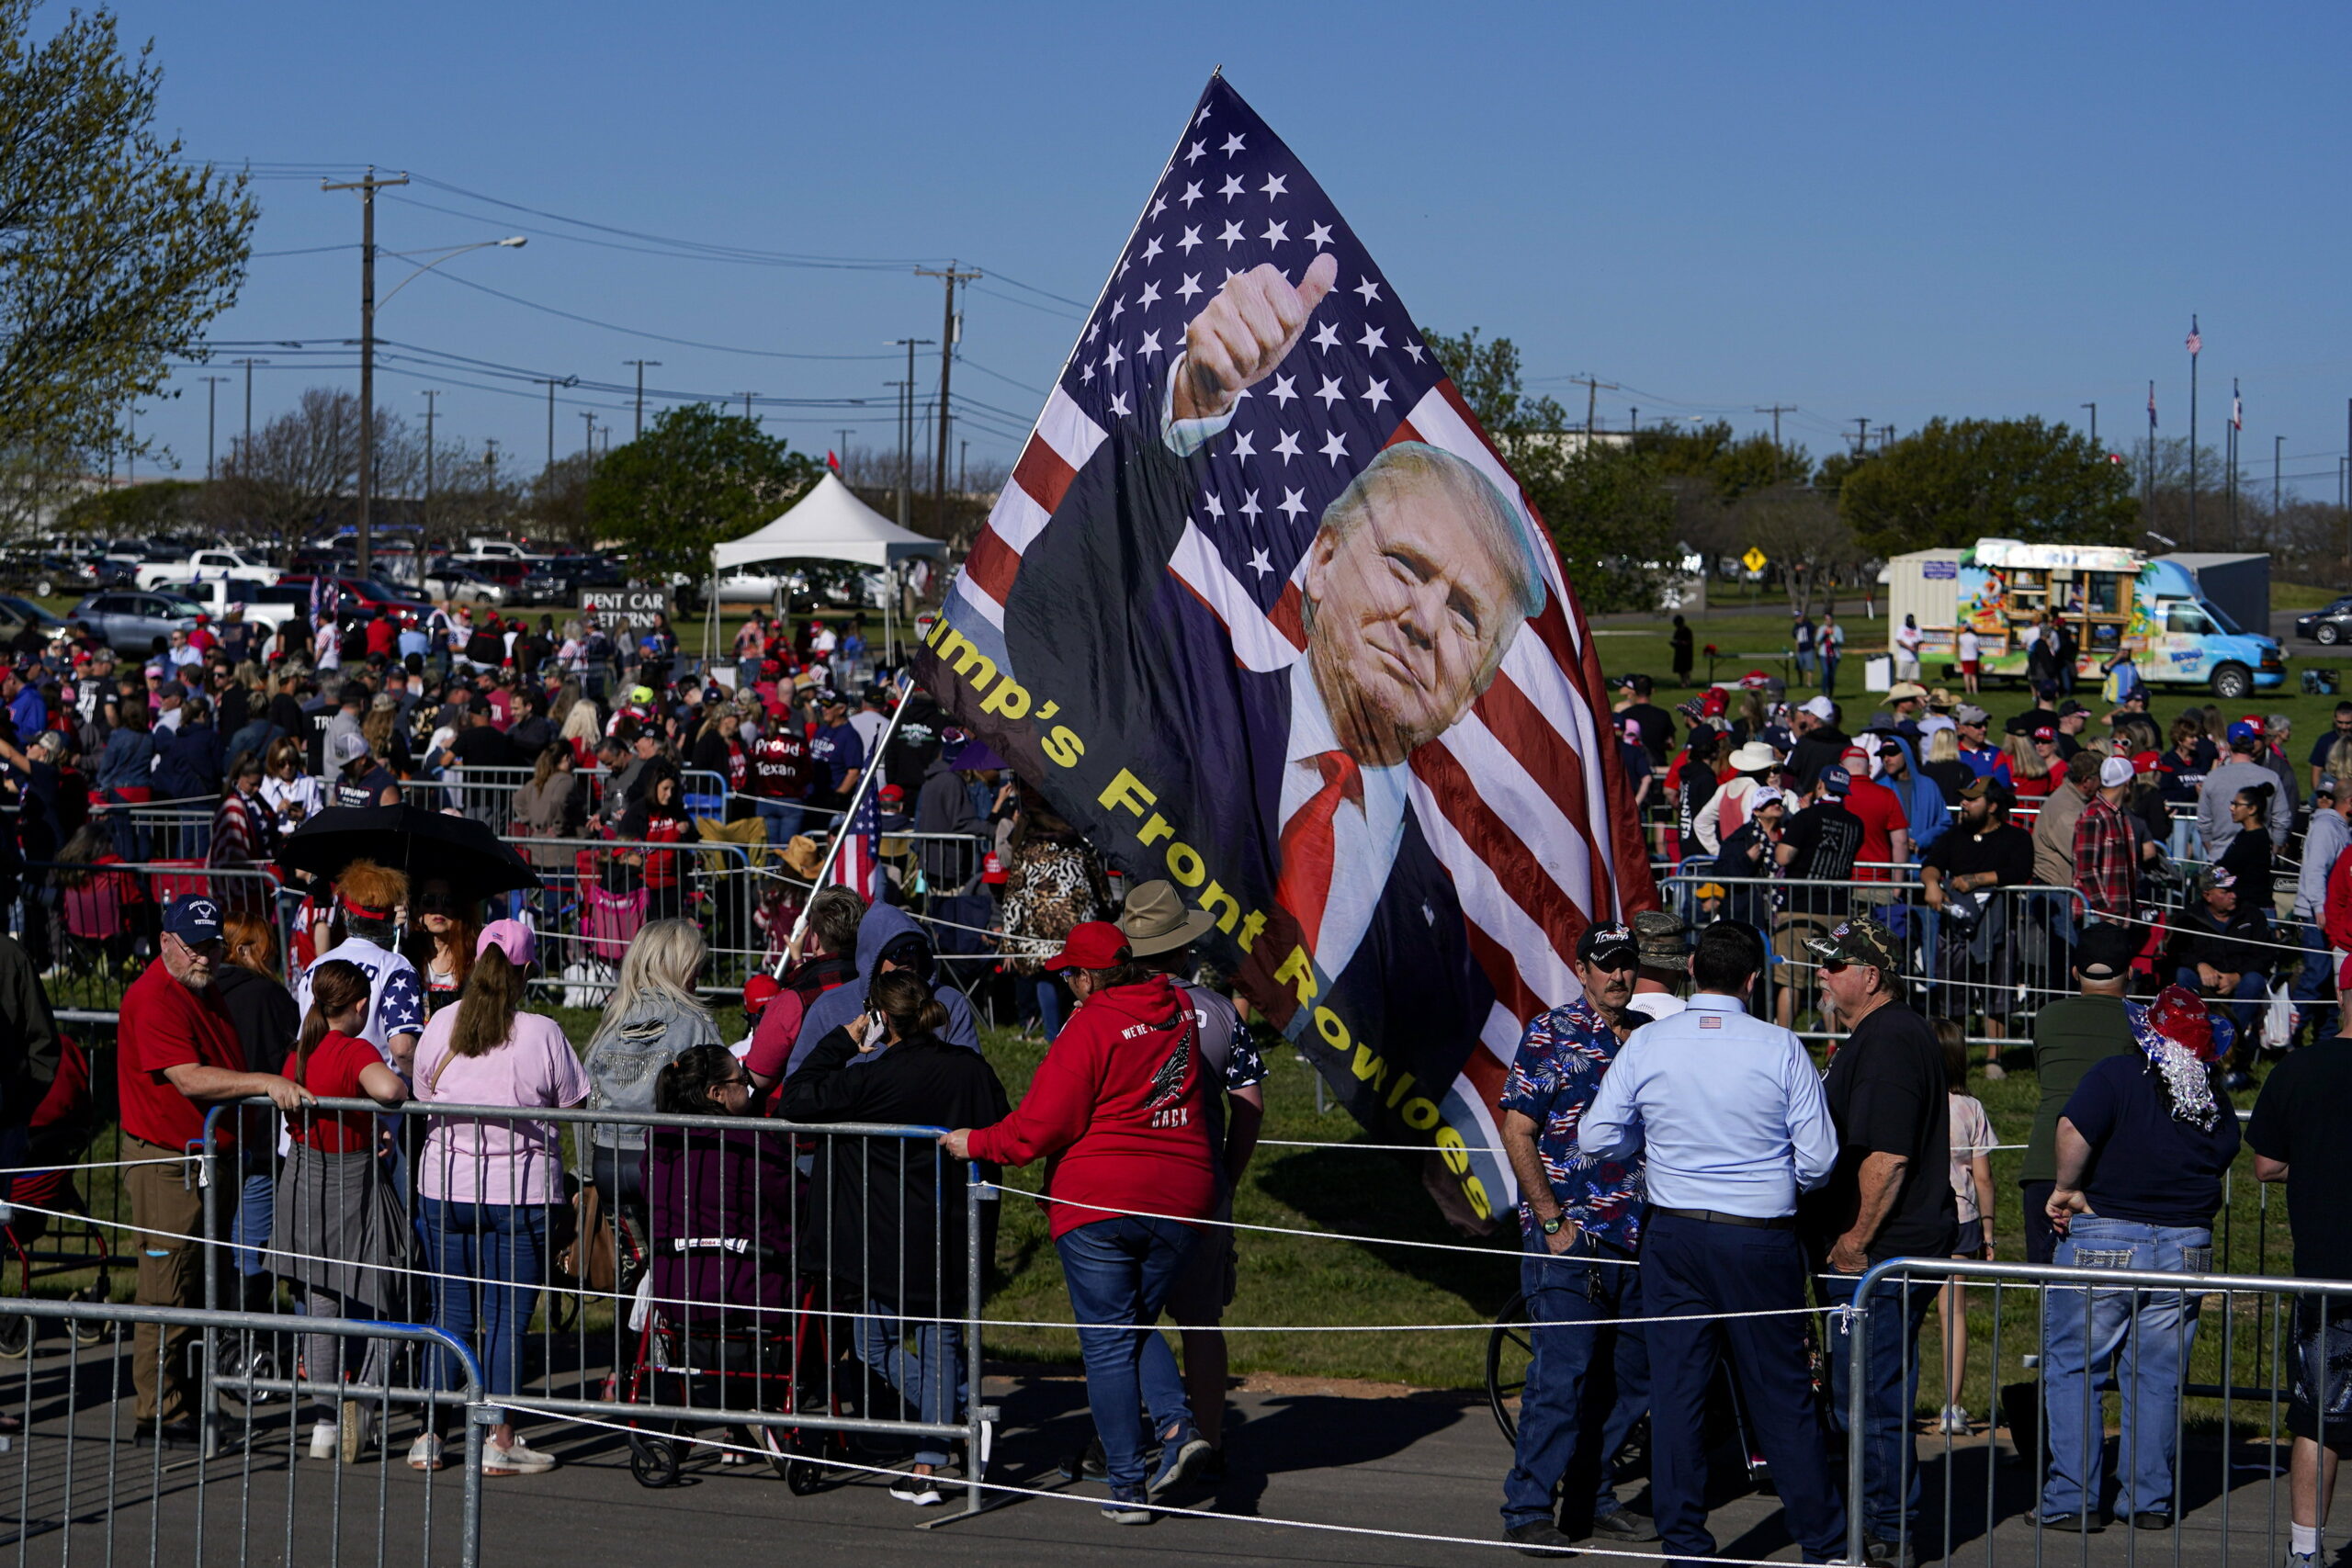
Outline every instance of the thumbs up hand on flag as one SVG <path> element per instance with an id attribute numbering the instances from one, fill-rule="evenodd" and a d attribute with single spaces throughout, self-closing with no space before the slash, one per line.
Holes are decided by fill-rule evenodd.
<path id="1" fill-rule="evenodd" d="M 1262 264 L 1227 281 L 1214 299 L 1187 328 L 1184 355 L 1175 372 L 1170 412 L 1178 420 L 1214 418 L 1228 412 L 1239 392 L 1270 373 L 1297 344 L 1312 313 L 1335 283 L 1338 267 L 1333 253 L 1319 253 L 1295 288 L 1272 264 Z"/>

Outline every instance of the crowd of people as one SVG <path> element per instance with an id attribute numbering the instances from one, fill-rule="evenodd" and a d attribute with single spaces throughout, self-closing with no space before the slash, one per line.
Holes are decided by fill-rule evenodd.
<path id="1" fill-rule="evenodd" d="M 2225 716 L 2210 704 L 2188 704 L 2160 733 L 2145 685 L 2132 685 L 2103 714 L 2063 694 L 2053 680 L 1996 728 L 1989 709 L 1948 691 L 1900 680 L 1856 723 L 1835 697 L 1818 694 L 1792 702 L 1778 679 L 1758 673 L 1665 710 L 1645 675 L 1625 677 L 1614 705 L 1622 761 L 1649 823 L 1670 900 L 1694 925 L 1728 918 L 1754 927 L 1793 968 L 1771 991 L 1783 1027 L 1808 1007 L 1834 1028 L 1837 1000 L 1817 985 L 1804 943 L 1851 913 L 1869 913 L 1893 931 L 1934 1008 L 1987 1041 L 1987 1074 L 2002 1077 L 2001 1051 L 2046 998 L 2064 992 L 2068 955 L 2084 927 L 2109 921 L 2132 925 L 2147 938 L 2151 973 L 2213 1002 L 2233 1090 L 2249 1089 L 2255 1054 L 2331 1034 L 2335 1023 L 2333 959 L 2352 936 L 2352 869 L 2329 900 L 2352 807 L 2352 702 L 2337 705 L 2331 728 L 2305 750 L 2284 714 Z"/>
<path id="2" fill-rule="evenodd" d="M 1506 1536 L 1530 1554 L 1567 1554 L 1580 1540 L 1663 1543 L 1677 1560 L 1710 1556 L 1704 1442 L 1710 1384 L 1729 1366 L 1750 1452 L 1761 1456 L 1807 1562 L 1842 1560 L 1849 1509 L 1859 1513 L 1869 1562 L 1907 1568 L 1921 1555 L 1921 1469 L 1912 1436 L 1928 1313 L 1944 1303 L 1941 1432 L 1958 1438 L 1977 1429 L 1964 1405 L 1964 1269 L 1907 1272 L 1901 1260 L 1995 1258 L 1989 1118 L 1968 1089 L 1967 1055 L 1958 1023 L 1919 1012 L 1896 935 L 1870 915 L 1850 915 L 1805 942 L 1839 1023 L 1825 1075 L 1795 1035 L 1750 1010 L 1772 954 L 1756 928 L 1729 919 L 1704 925 L 1689 947 L 1687 998 L 1663 984 L 1682 922 L 1662 911 L 1586 931 L 1577 952 L 1581 999 L 1541 1016 L 1525 1031 L 1499 1103 L 1501 1137 L 1520 1182 L 1522 1285 L 1533 1341 L 1502 1510 Z M 2210 1273 L 2224 1174 L 2245 1142 L 2258 1179 L 2287 1183 L 2296 1277 L 2352 1280 L 2352 1229 L 2342 1214 L 2352 1040 L 2324 1036 L 2274 1067 L 2240 1133 L 2211 1001 L 2178 983 L 2128 999 L 2139 941 L 2113 923 L 2088 927 L 2070 949 L 2075 995 L 2039 1009 L 2031 1035 L 2041 1102 L 2019 1178 L 2026 1262 L 2085 1269 Z M 2041 1438 L 2016 1431 L 2018 1452 L 2042 1467 L 2033 1517 L 2039 1529 L 2089 1535 L 2114 1518 L 2137 1532 L 2173 1529 L 2181 1508 L 2178 1435 L 2199 1292 L 2052 1282 L 2041 1291 Z M 2352 1447 L 2352 1295 L 2299 1294 L 2280 1356 L 2289 1455 L 2289 1568 L 2315 1568 L 2339 1456 Z M 1651 1506 L 1645 1515 L 1618 1497 L 1611 1464 L 1646 1416 Z M 1839 1448 L 1862 1447 L 1862 1495 L 1841 1498 Z M 2108 1447 L 2100 1391 L 2109 1379 L 2120 1393 L 2122 1442 Z M 1816 1391 L 1806 1320 L 1815 1312 L 1825 1386 Z M 1866 1335 L 1863 1387 L 1852 1388 L 1854 1334 Z M 1854 1314 L 1862 1276 L 1894 1264 Z"/>

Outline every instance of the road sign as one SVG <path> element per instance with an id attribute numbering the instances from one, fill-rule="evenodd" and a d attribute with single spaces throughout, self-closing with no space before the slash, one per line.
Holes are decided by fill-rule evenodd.
<path id="1" fill-rule="evenodd" d="M 1751 547 L 1741 558 L 1743 566 L 1750 572 L 1760 572 L 1767 563 L 1768 557 L 1758 548 Z"/>

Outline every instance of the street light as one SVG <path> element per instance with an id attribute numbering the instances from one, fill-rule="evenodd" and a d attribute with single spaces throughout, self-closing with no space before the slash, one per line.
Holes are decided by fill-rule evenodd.
<path id="1" fill-rule="evenodd" d="M 416 278 L 459 254 L 484 248 L 523 248 L 527 243 L 526 236 L 510 236 L 505 238 L 446 248 L 435 259 L 418 267 L 383 296 L 379 305 L 386 302 Z M 413 256 L 435 254 L 429 249 L 410 252 L 384 253 L 406 259 Z"/>

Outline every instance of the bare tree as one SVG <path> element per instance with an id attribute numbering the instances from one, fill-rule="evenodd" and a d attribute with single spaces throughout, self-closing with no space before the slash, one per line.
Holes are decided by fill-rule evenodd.
<path id="1" fill-rule="evenodd" d="M 1865 554 L 1840 518 L 1833 497 L 1810 488 L 1781 486 L 1753 492 L 1733 506 L 1735 535 L 1760 550 L 1782 570 L 1792 613 L 1801 615 L 1810 613 L 1816 596 L 1825 592 L 1836 578 L 1863 565 Z"/>
<path id="2" fill-rule="evenodd" d="M 249 537 L 277 539 L 339 519 L 357 492 L 359 411 L 356 396 L 338 389 L 306 389 L 296 408 L 270 421 L 222 465 L 220 480 L 209 488 L 207 510 L 215 525 L 226 532 Z M 424 466 L 424 445 L 399 416 L 379 408 L 374 414 L 375 494 L 392 500 L 415 497 L 422 492 Z"/>

